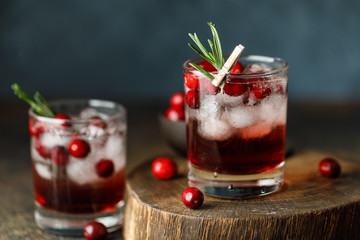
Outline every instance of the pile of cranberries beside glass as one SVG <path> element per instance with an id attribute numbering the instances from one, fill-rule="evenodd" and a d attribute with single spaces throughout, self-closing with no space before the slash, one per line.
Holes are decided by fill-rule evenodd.
<path id="1" fill-rule="evenodd" d="M 184 121 L 185 119 L 185 100 L 184 93 L 180 92 L 175 92 L 170 98 L 170 105 L 165 112 L 164 115 L 165 118 L 171 121 Z"/>

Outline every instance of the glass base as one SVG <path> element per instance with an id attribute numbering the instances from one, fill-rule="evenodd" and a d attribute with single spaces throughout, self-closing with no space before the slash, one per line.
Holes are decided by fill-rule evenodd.
<path id="1" fill-rule="evenodd" d="M 117 230 L 121 228 L 123 224 L 123 211 L 124 201 L 121 201 L 115 211 L 102 213 L 90 214 L 70 214 L 57 212 L 46 209 L 39 204 L 35 203 L 35 210 L 34 215 L 37 226 L 46 231 L 56 234 L 60 235 L 73 236 L 84 236 L 83 230 L 86 224 L 92 221 L 96 221 L 104 224 L 107 228 L 109 233 Z"/>
<path id="2" fill-rule="evenodd" d="M 221 198 L 236 199 L 252 198 L 267 195 L 275 192 L 281 189 L 283 182 L 283 172 L 284 162 L 273 169 L 264 173 L 244 175 L 234 175 L 214 173 L 197 169 L 189 162 L 188 163 L 189 168 L 188 181 L 189 186 L 197 188 L 207 195 Z"/>

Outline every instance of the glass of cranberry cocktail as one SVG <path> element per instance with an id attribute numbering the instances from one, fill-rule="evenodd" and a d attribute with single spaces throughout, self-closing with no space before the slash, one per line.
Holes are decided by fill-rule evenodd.
<path id="1" fill-rule="evenodd" d="M 211 80 L 192 67 L 190 63 L 195 63 L 213 75 L 217 75 L 217 70 L 204 59 L 192 59 L 185 62 L 183 66 L 184 83 L 186 98 L 187 148 L 189 171 L 188 179 L 189 185 L 201 189 L 205 194 L 225 198 L 244 198 L 265 195 L 279 190 L 283 182 L 283 175 L 285 140 L 287 97 L 288 65 L 283 59 L 261 56 L 250 55 L 241 57 L 226 76 L 222 88 L 213 85 Z"/>
<path id="2" fill-rule="evenodd" d="M 125 175 L 126 153 L 126 111 L 124 107 L 116 103 L 102 100 L 61 100 L 50 103 L 51 107 L 58 113 L 64 113 L 51 118 L 38 115 L 30 108 L 29 113 L 29 127 L 31 138 L 31 152 L 35 201 L 35 221 L 40 228 L 64 235 L 83 235 L 83 228 L 88 222 L 95 221 L 101 222 L 111 231 L 120 227 L 123 219 L 122 213 Z"/>

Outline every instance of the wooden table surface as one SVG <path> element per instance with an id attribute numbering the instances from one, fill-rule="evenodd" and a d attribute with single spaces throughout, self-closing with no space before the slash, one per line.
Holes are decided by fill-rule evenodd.
<path id="1" fill-rule="evenodd" d="M 27 105 L 20 103 L 7 103 L 1 102 L 0 107 L 1 116 L 0 121 L 0 240 L 49 239 L 80 239 L 78 238 L 61 237 L 44 232 L 36 227 L 33 217 L 33 199 L 29 139 L 27 124 Z M 360 103 L 293 103 L 289 102 L 288 111 L 287 140 L 288 147 L 298 152 L 309 149 L 314 149 L 324 151 L 330 151 L 360 161 Z M 159 132 L 157 116 L 160 111 L 166 108 L 166 103 L 158 103 L 149 101 L 145 103 L 124 103 L 128 111 L 128 154 L 127 171 L 129 172 L 142 162 L 159 156 L 173 154 L 173 150 L 168 146 Z M 121 239 L 121 234 L 116 234 L 112 239 Z"/>

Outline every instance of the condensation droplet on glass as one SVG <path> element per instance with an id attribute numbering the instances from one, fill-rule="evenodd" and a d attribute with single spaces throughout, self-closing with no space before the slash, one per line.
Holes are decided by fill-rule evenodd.
<path id="1" fill-rule="evenodd" d="M 216 178 L 218 177 L 218 173 L 217 172 L 213 172 L 213 177 Z"/>
<path id="2" fill-rule="evenodd" d="M 228 186 L 228 191 L 234 191 L 233 185 L 232 184 Z"/>

